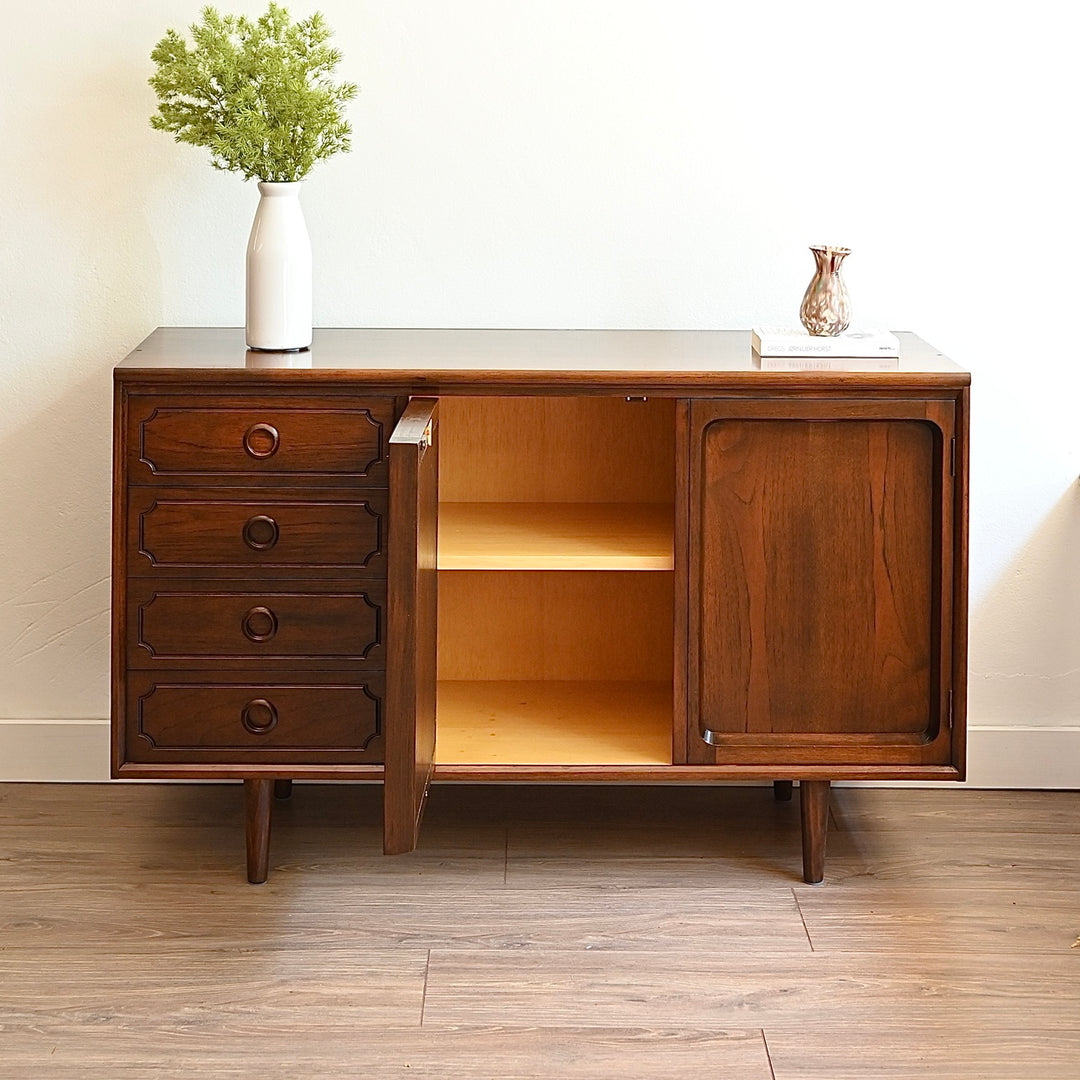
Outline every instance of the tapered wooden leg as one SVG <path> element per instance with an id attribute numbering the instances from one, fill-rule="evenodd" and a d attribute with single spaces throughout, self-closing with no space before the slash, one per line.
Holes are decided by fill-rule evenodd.
<path id="1" fill-rule="evenodd" d="M 776 801 L 791 801 L 793 789 L 793 781 L 789 780 L 777 780 L 773 782 L 774 797 Z"/>
<path id="2" fill-rule="evenodd" d="M 275 799 L 280 800 L 286 800 L 290 798 L 292 793 L 292 785 L 293 783 L 291 779 L 278 779 L 273 782 L 273 794 Z"/>
<path id="3" fill-rule="evenodd" d="M 814 781 L 800 780 L 800 807 L 804 881 L 810 884 L 817 884 L 823 880 L 824 872 L 830 788 L 830 781 Z"/>
<path id="4" fill-rule="evenodd" d="M 248 880 L 252 883 L 264 883 L 268 875 L 272 797 L 274 781 L 267 779 L 249 779 L 244 781 L 247 865 Z"/>

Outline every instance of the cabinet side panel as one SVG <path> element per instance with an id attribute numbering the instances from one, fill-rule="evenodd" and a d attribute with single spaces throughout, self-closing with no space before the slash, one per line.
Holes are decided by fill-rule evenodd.
<path id="1" fill-rule="evenodd" d="M 915 420 L 865 420 L 823 421 L 717 418 L 704 426 L 700 443 L 700 555 L 697 565 L 700 604 L 698 687 L 700 733 L 832 735 L 897 734 L 933 739 L 937 723 L 933 670 L 935 460 L 941 459 L 934 426 Z"/>
<path id="2" fill-rule="evenodd" d="M 674 557 L 673 638 L 672 660 L 673 668 L 673 718 L 672 761 L 676 764 L 688 763 L 689 695 L 689 678 L 690 589 L 689 582 L 690 548 L 690 439 L 691 403 L 687 398 L 676 401 L 673 553 Z"/>
<path id="3" fill-rule="evenodd" d="M 951 536 L 953 574 L 951 604 L 945 626 L 951 645 L 951 668 L 950 672 L 952 700 L 952 760 L 958 771 L 958 780 L 966 779 L 968 653 L 969 438 L 970 392 L 966 387 L 957 397 L 955 408 L 955 450 L 952 456 L 953 488 L 951 521 L 943 544 L 948 545 Z"/>
<path id="4" fill-rule="evenodd" d="M 111 555 L 112 581 L 111 632 L 111 768 L 113 776 L 118 776 L 125 759 L 125 691 L 126 643 L 127 515 L 127 451 L 125 439 L 127 428 L 127 392 L 118 380 L 114 383 L 113 410 L 112 550 Z"/>

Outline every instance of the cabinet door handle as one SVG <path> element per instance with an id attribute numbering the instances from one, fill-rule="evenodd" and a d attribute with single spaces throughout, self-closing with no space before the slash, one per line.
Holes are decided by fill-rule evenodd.
<path id="1" fill-rule="evenodd" d="M 264 606 L 255 606 L 244 615 L 241 625 L 242 631 L 247 638 L 254 642 L 265 642 L 273 638 L 278 628 L 278 620 L 272 610 Z"/>
<path id="2" fill-rule="evenodd" d="M 271 517 L 266 515 L 255 515 L 245 522 L 242 532 L 244 542 L 252 549 L 258 551 L 268 550 L 274 547 L 278 541 L 280 534 L 278 523 Z"/>
<path id="3" fill-rule="evenodd" d="M 273 730 L 278 721 L 278 714 L 276 708 L 269 700 L 260 698 L 249 701 L 241 711 L 241 724 L 250 734 L 261 735 L 266 734 Z"/>
<path id="4" fill-rule="evenodd" d="M 278 431 L 271 423 L 255 423 L 245 433 L 243 441 L 246 452 L 254 458 L 263 459 L 273 456 L 279 448 L 280 438 Z"/>

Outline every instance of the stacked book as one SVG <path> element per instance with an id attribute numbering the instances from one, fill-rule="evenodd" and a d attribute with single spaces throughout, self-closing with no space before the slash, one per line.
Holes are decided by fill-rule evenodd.
<path id="1" fill-rule="evenodd" d="M 884 330 L 849 330 L 835 337 L 814 336 L 802 329 L 755 327 L 752 332 L 752 345 L 763 370 L 897 370 L 899 366 L 900 344 L 896 335 Z"/>

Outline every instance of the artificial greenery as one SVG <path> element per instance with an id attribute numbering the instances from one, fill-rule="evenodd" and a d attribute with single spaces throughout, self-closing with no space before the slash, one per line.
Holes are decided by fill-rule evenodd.
<path id="1" fill-rule="evenodd" d="M 202 22 L 190 26 L 194 49 L 174 30 L 170 29 L 150 54 L 158 69 L 149 81 L 159 99 L 158 111 L 150 118 L 153 128 L 174 134 L 176 141 L 209 148 L 213 167 L 270 182 L 299 182 L 317 162 L 349 149 L 351 128 L 343 113 L 343 105 L 357 94 L 356 85 L 346 82 L 336 83 L 330 78 L 342 54 L 326 44 L 332 33 L 320 12 L 293 24 L 286 9 L 272 2 L 257 22 L 245 16 L 222 15 L 210 5 L 202 9 Z"/>

